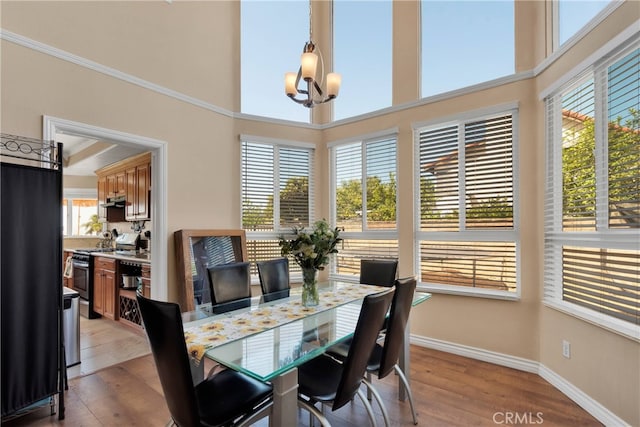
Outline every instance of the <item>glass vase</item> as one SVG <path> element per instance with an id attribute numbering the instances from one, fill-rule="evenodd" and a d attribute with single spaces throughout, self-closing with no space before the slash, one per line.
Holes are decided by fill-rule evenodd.
<path id="1" fill-rule="evenodd" d="M 319 303 L 319 297 L 317 287 L 317 274 L 318 270 L 315 268 L 302 268 L 303 277 L 302 302 L 302 306 L 307 307 L 317 306 Z"/>

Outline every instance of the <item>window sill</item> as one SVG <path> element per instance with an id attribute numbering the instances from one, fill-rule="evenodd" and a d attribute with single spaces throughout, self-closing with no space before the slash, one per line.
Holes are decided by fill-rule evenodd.
<path id="1" fill-rule="evenodd" d="M 437 294 L 443 294 L 473 297 L 491 299 L 496 299 L 510 301 L 520 301 L 520 295 L 518 291 L 515 292 L 499 291 L 475 288 L 455 287 L 451 286 L 419 283 L 416 290 Z"/>
<path id="2" fill-rule="evenodd" d="M 640 325 L 634 325 L 630 323 L 618 320 L 596 312 L 561 301 L 547 300 L 542 301 L 545 306 L 599 327 L 611 332 L 640 343 Z"/>

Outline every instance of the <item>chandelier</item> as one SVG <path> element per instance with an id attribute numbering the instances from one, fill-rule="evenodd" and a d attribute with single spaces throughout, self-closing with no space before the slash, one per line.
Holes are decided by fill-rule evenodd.
<path id="1" fill-rule="evenodd" d="M 297 73 L 288 71 L 285 75 L 285 92 L 293 101 L 308 108 L 327 102 L 337 97 L 340 88 L 341 80 L 340 74 L 336 73 L 328 73 L 326 77 L 326 89 L 323 91 L 324 77 L 324 63 L 321 52 L 312 41 L 312 9 L 310 0 L 309 3 L 309 41 L 305 43 L 301 59 L 301 65 Z M 306 83 L 306 88 L 301 87 L 301 79 Z M 301 94 L 301 98 L 295 97 Z M 320 81 L 316 80 L 319 75 Z"/>

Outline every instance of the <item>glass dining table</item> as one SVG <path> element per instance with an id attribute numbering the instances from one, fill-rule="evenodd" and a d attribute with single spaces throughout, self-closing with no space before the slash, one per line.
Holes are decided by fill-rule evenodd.
<path id="1" fill-rule="evenodd" d="M 297 366 L 321 354 L 329 347 L 352 336 L 355 329 L 365 295 L 382 291 L 387 288 L 337 281 L 319 282 L 320 306 L 308 308 L 301 305 L 301 288 L 293 287 L 288 294 L 270 301 L 261 296 L 252 298 L 247 302 L 248 306 L 219 314 L 214 313 L 210 305 L 204 305 L 191 312 L 183 313 L 185 339 L 189 348 L 200 346 L 206 358 L 255 378 L 272 384 L 274 405 L 270 421 L 270 426 L 289 426 L 297 424 L 297 389 L 298 385 Z M 409 382 L 409 326 L 405 333 L 404 350 L 399 363 Z M 413 306 L 423 302 L 432 296 L 427 293 L 415 292 Z M 403 387 L 399 387 L 400 398 L 404 399 Z"/>

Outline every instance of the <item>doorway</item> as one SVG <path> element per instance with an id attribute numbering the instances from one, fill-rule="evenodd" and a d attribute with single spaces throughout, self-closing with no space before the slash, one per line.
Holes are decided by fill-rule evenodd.
<path id="1" fill-rule="evenodd" d="M 166 158 L 167 148 L 165 142 L 141 136 L 49 116 L 43 116 L 43 139 L 55 141 L 75 141 L 82 140 L 86 143 L 101 141 L 106 150 L 112 154 L 111 159 L 118 160 L 118 155 L 124 158 L 136 152 L 151 152 L 151 188 L 153 189 L 150 204 L 152 214 L 150 247 L 151 257 L 151 298 L 166 301 L 168 296 L 166 269 L 162 267 L 167 256 L 166 239 Z M 129 327 L 108 319 L 88 319 L 80 318 L 81 362 L 79 366 L 69 368 L 69 376 L 84 375 L 88 373 L 141 355 L 149 351 L 144 331 L 134 331 Z M 122 348 L 130 349 L 123 353 Z"/>

